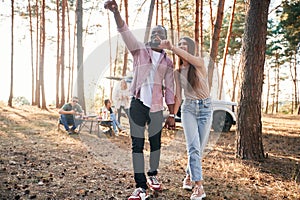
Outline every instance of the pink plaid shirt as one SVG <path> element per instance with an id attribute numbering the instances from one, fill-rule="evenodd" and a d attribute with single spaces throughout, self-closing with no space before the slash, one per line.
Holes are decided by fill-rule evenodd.
<path id="1" fill-rule="evenodd" d="M 130 91 L 135 98 L 139 98 L 139 95 L 142 84 L 146 79 L 149 75 L 150 71 L 152 67 L 152 58 L 153 51 L 150 46 L 143 44 L 145 43 L 138 42 L 136 38 L 128 28 L 125 22 L 124 26 L 118 29 L 128 49 L 131 53 L 133 57 L 133 78 Z M 165 101 L 167 105 L 173 104 L 175 103 L 174 98 L 174 66 L 171 60 L 167 55 L 165 51 L 162 51 L 161 56 L 160 54 L 159 64 L 155 73 L 152 94 L 152 102 L 150 110 L 151 112 L 155 112 L 163 110 L 163 97 L 165 97 Z M 164 92 L 163 89 L 163 83 L 164 85 Z"/>

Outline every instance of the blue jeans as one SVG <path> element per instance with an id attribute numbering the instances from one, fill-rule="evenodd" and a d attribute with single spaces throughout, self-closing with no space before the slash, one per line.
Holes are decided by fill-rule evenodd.
<path id="1" fill-rule="evenodd" d="M 188 163 L 186 173 L 190 175 L 192 181 L 199 181 L 203 180 L 202 173 L 202 156 L 203 152 L 208 140 L 212 121 L 212 112 L 213 114 L 211 103 L 211 98 L 196 100 L 185 99 L 181 107 L 182 111 L 182 118 L 181 116 L 185 136 L 188 156 Z"/>
<path id="2" fill-rule="evenodd" d="M 112 122 L 113 128 L 116 134 L 118 132 L 117 127 L 120 128 L 121 128 L 121 126 L 119 122 L 117 121 L 116 117 L 117 116 L 113 113 L 110 114 L 110 119 Z"/>
<path id="3" fill-rule="evenodd" d="M 74 119 L 73 115 L 72 118 L 65 116 L 67 115 L 62 114 L 60 117 L 60 120 L 63 125 L 64 125 L 65 129 L 66 130 L 68 131 L 69 130 L 69 126 L 73 125 L 72 126 L 72 130 L 74 130 L 78 127 L 77 126 L 81 124 L 81 121 L 79 120 L 74 120 Z"/>

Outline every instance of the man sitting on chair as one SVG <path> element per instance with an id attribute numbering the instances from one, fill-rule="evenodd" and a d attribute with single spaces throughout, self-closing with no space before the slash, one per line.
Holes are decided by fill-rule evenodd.
<path id="1" fill-rule="evenodd" d="M 60 123 L 64 125 L 65 129 L 69 135 L 75 133 L 75 130 L 77 127 L 81 122 L 80 120 L 76 120 L 77 116 L 81 116 L 83 115 L 83 111 L 81 106 L 78 103 L 78 97 L 73 97 L 69 103 L 64 104 L 60 110 L 59 109 L 60 119 Z M 72 128 L 70 130 L 69 126 L 71 126 L 72 124 Z"/>

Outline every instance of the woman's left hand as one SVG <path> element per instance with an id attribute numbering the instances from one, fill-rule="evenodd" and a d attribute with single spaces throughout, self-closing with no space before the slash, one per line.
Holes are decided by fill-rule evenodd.
<path id="1" fill-rule="evenodd" d="M 161 40 L 160 45 L 158 47 L 162 49 L 167 49 L 171 50 L 172 46 L 171 42 L 168 40 Z"/>

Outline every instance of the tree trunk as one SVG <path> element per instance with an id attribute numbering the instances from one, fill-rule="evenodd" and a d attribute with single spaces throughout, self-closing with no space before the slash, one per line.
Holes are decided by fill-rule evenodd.
<path id="1" fill-rule="evenodd" d="M 221 78 L 220 83 L 219 99 L 221 100 L 222 99 L 223 83 L 224 76 L 226 63 L 227 56 L 228 50 L 230 44 L 230 40 L 232 31 L 232 27 L 234 19 L 235 8 L 236 0 L 233 1 L 233 2 L 231 15 L 227 32 L 226 41 L 224 51 L 223 58 L 223 62 Z"/>
<path id="2" fill-rule="evenodd" d="M 108 27 L 109 43 L 109 76 L 112 76 L 113 74 L 112 58 L 112 52 L 111 37 L 111 32 L 109 12 L 107 12 L 108 23 Z M 110 101 L 114 101 L 112 99 L 112 93 L 113 83 L 111 79 L 110 81 L 110 91 L 109 95 L 110 93 L 109 98 L 112 100 Z"/>
<path id="3" fill-rule="evenodd" d="M 128 50 L 129 49 L 125 48 L 124 56 L 124 60 L 122 72 L 122 76 L 125 76 L 126 74 L 128 62 Z M 125 16 L 126 23 L 128 26 L 128 0 L 124 0 Z"/>
<path id="4" fill-rule="evenodd" d="M 233 81 L 233 88 L 231 101 L 235 102 L 236 100 L 236 92 L 237 84 L 239 80 L 240 69 L 241 63 L 241 59 L 239 59 L 239 62 L 237 66 L 237 70 L 235 73 L 234 66 L 232 71 Z"/>
<path id="5" fill-rule="evenodd" d="M 148 18 L 147 22 L 145 35 L 144 38 L 144 43 L 148 42 L 150 33 L 152 19 L 154 8 L 155 0 L 151 0 L 150 9 L 149 8 Z"/>
<path id="6" fill-rule="evenodd" d="M 31 67 L 32 75 L 31 73 L 32 79 L 32 90 L 31 105 L 34 105 L 35 103 L 35 81 L 34 68 L 33 51 L 33 35 L 32 18 L 31 3 L 30 1 L 32 0 L 28 0 L 28 10 L 29 14 L 30 30 L 30 36 L 31 52 Z"/>
<path id="7" fill-rule="evenodd" d="M 57 23 L 57 50 L 56 67 L 56 108 L 62 107 L 61 106 L 60 101 L 59 96 L 60 98 L 59 91 L 60 91 L 59 89 L 60 71 L 60 8 L 59 3 L 60 5 L 60 0 L 56 0 Z"/>
<path id="8" fill-rule="evenodd" d="M 212 83 L 213 74 L 216 60 L 218 53 L 218 48 L 219 38 L 221 30 L 223 15 L 225 0 L 219 0 L 217 16 L 215 25 L 214 26 L 214 30 L 213 34 L 212 39 L 210 50 L 210 58 L 208 66 L 208 77 L 209 89 L 211 89 Z"/>
<path id="9" fill-rule="evenodd" d="M 200 5 L 199 1 L 201 0 L 195 0 L 195 20 L 194 35 L 195 45 L 196 43 L 195 50 L 196 54 L 198 57 L 199 47 L 199 34 L 200 36 L 199 31 L 199 9 Z"/>
<path id="10" fill-rule="evenodd" d="M 46 33 L 45 24 L 46 26 L 45 21 L 45 0 L 42 0 L 42 9 L 41 32 L 41 44 L 40 61 L 39 74 L 41 94 L 42 96 L 42 103 L 41 108 L 43 109 L 47 109 L 46 104 L 45 92 L 44 85 L 44 67 L 45 49 L 45 35 Z"/>
<path id="11" fill-rule="evenodd" d="M 171 0 L 168 1 L 169 5 L 169 9 L 170 23 L 171 37 L 171 41 L 173 45 L 174 43 L 174 33 L 173 22 L 172 7 Z M 173 52 L 172 55 L 173 63 L 175 63 L 175 55 Z"/>
<path id="12" fill-rule="evenodd" d="M 13 79 L 14 75 L 13 71 L 14 67 L 14 0 L 11 0 L 11 15 L 12 13 L 11 20 L 11 24 L 12 22 L 11 29 L 11 74 L 10 79 L 11 77 L 10 84 L 10 93 L 8 101 L 8 106 L 12 107 L 13 91 L 13 81 L 14 83 Z"/>
<path id="13" fill-rule="evenodd" d="M 70 97 L 73 97 L 73 90 L 74 71 L 75 66 L 74 65 L 75 61 L 75 57 L 76 41 L 76 28 L 77 26 L 75 22 L 74 26 L 73 35 L 73 45 L 72 50 L 73 48 L 72 53 L 72 60 L 71 69 L 72 67 L 71 74 L 71 88 L 72 86 Z M 75 16 L 75 21 L 77 21 L 77 16 Z"/>
<path id="14" fill-rule="evenodd" d="M 280 112 L 279 111 L 279 90 L 280 78 L 280 74 L 279 74 L 280 72 L 279 67 L 280 67 L 278 59 L 279 57 L 278 53 L 276 53 L 276 105 L 275 110 L 276 108 L 276 113 Z"/>
<path id="15" fill-rule="evenodd" d="M 266 101 L 265 114 L 268 114 L 269 101 L 270 87 L 270 69 L 267 69 L 267 94 Z"/>
<path id="16" fill-rule="evenodd" d="M 203 44 L 204 46 L 203 37 L 203 0 L 200 0 L 200 17 L 199 15 L 200 19 L 200 23 L 199 21 L 200 25 L 200 55 L 203 56 Z M 197 53 L 198 55 L 198 50 Z"/>
<path id="17" fill-rule="evenodd" d="M 39 26 L 39 0 L 36 0 L 36 77 L 36 84 L 35 105 L 38 105 L 36 106 L 40 107 L 40 92 L 39 75 L 39 49 L 40 51 L 39 44 L 39 31 L 40 33 Z"/>
<path id="18" fill-rule="evenodd" d="M 68 0 L 62 0 L 62 25 L 61 29 L 62 29 L 61 43 L 60 60 L 60 68 L 61 72 L 60 75 L 61 91 L 61 97 L 60 104 L 61 106 L 65 104 L 65 68 L 65 19 L 66 5 L 66 1 Z"/>
<path id="19" fill-rule="evenodd" d="M 270 0 L 249 0 L 249 7 L 246 15 L 245 28 L 243 40 L 242 63 L 242 81 L 240 99 L 238 108 L 237 141 L 237 156 L 242 159 L 248 159 L 259 160 L 265 158 L 262 139 L 261 105 L 262 90 L 265 58 L 266 43 L 267 27 L 268 11 Z"/>
<path id="20" fill-rule="evenodd" d="M 69 8 L 68 1 L 66 1 L 67 16 L 68 26 L 68 79 L 67 96 L 67 100 L 65 101 L 69 102 L 70 101 L 71 93 L 71 63 L 72 62 L 71 59 L 71 29 L 70 25 L 71 27 L 70 20 L 70 12 Z"/>
<path id="21" fill-rule="evenodd" d="M 179 1 L 176 1 L 176 13 L 177 27 L 177 38 L 180 38 L 180 20 L 179 11 L 180 13 L 179 5 Z"/>
<path id="22" fill-rule="evenodd" d="M 298 92 L 297 79 L 298 81 L 297 76 L 297 49 L 295 49 L 294 58 L 294 77 L 293 81 L 294 85 L 294 94 L 295 108 L 297 108 L 299 104 L 298 99 L 297 90 Z M 299 106 L 299 110 L 300 112 L 300 108 Z"/>
<path id="23" fill-rule="evenodd" d="M 161 3 L 161 25 L 164 26 L 164 10 L 163 7 L 164 9 L 163 2 L 165 1 L 161 0 L 160 5 Z"/>
<path id="24" fill-rule="evenodd" d="M 77 84 L 77 92 L 80 103 L 84 111 L 85 109 L 86 111 L 85 107 L 84 86 L 84 75 L 83 56 L 83 50 L 82 39 L 83 27 L 82 22 L 83 19 L 82 0 L 77 0 L 77 5 L 76 12 L 77 18 L 76 16 L 77 22 L 77 71 L 78 75 Z"/>
<path id="25" fill-rule="evenodd" d="M 211 32 L 210 30 L 211 34 L 211 38 L 212 37 L 214 28 L 214 24 L 213 13 L 212 4 L 212 0 L 209 0 L 209 4 L 210 16 L 210 24 Z"/>
<path id="26" fill-rule="evenodd" d="M 155 25 L 158 25 L 158 21 L 159 17 L 158 19 L 159 13 L 159 0 L 156 0 L 156 18 Z"/>

